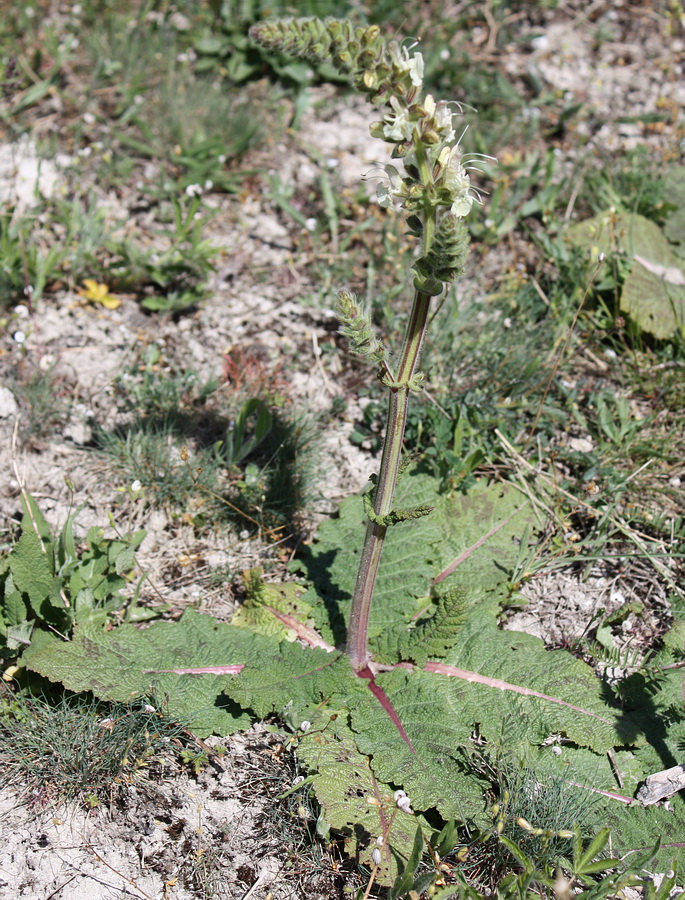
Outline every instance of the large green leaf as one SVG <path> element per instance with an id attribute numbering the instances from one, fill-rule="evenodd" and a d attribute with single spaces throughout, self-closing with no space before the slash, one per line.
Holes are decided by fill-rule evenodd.
<path id="1" fill-rule="evenodd" d="M 370 757 L 373 771 L 379 780 L 402 787 L 409 795 L 414 809 L 424 811 L 435 808 L 446 818 L 455 817 L 462 821 L 477 820 L 484 825 L 485 787 L 476 775 L 468 770 L 462 750 L 471 740 L 471 726 L 456 704 L 450 702 L 455 693 L 449 679 L 418 671 L 394 670 L 376 678 L 376 682 L 385 692 L 402 724 L 406 737 L 401 733 L 376 698 L 369 693 L 360 698 L 351 711 L 351 725 L 356 734 L 359 749 Z"/>
<path id="2" fill-rule="evenodd" d="M 240 664 L 251 661 L 256 665 L 274 647 L 268 638 L 218 622 L 211 617 L 188 609 L 179 622 L 159 622 L 143 630 L 132 625 L 123 625 L 109 631 L 99 627 L 77 625 L 72 641 L 52 643 L 40 651 L 27 653 L 27 667 L 53 681 L 60 682 L 72 691 L 91 691 L 99 698 L 116 701 L 126 701 L 136 696 L 145 695 L 164 699 L 166 712 L 188 724 L 201 738 L 212 733 L 229 734 L 248 726 L 253 719 L 231 701 L 225 689 L 237 675 L 191 674 L 174 674 L 151 671 Z"/>
<path id="3" fill-rule="evenodd" d="M 363 690 L 363 684 L 354 674 L 346 657 L 317 648 L 310 648 L 284 641 L 279 644 L 271 643 L 269 649 L 258 657 L 251 658 L 239 677 L 234 679 L 226 688 L 230 697 L 243 707 L 254 710 L 256 714 L 262 717 L 275 713 L 287 712 L 289 720 L 296 728 L 303 719 L 310 719 L 316 707 L 324 701 L 334 703 L 349 700 L 354 693 Z"/>
<path id="4" fill-rule="evenodd" d="M 641 329 L 660 339 L 669 338 L 682 329 L 685 322 L 685 294 L 683 264 L 659 225 L 638 214 L 607 211 L 569 228 L 566 235 L 569 242 L 589 251 L 592 259 L 596 260 L 600 253 L 621 252 L 626 256 L 630 270 L 624 281 L 621 296 L 621 310 L 627 313 Z M 673 235 L 677 223 L 670 228 Z"/>
<path id="5" fill-rule="evenodd" d="M 389 629 L 408 622 L 427 604 L 433 578 L 458 562 L 457 567 L 446 577 L 445 586 L 478 584 L 489 587 L 507 579 L 519 553 L 519 542 L 528 524 L 530 534 L 534 534 L 538 524 L 528 499 L 512 486 L 479 482 L 466 494 L 440 495 L 436 480 L 425 474 L 414 471 L 402 478 L 395 507 L 430 505 L 436 507 L 430 515 L 389 527 L 370 616 L 369 637 L 372 647 L 379 638 L 384 644 Z M 313 611 L 322 634 L 333 643 L 340 643 L 344 638 L 350 599 L 353 591 L 365 525 L 362 499 L 355 497 L 341 503 L 339 517 L 321 524 L 314 543 L 299 566 L 313 584 L 315 593 L 324 603 Z"/>
<path id="6" fill-rule="evenodd" d="M 311 729 L 301 738 L 297 751 L 298 758 L 308 769 L 316 774 L 313 781 L 314 791 L 325 812 L 327 822 L 335 831 L 343 836 L 347 852 L 371 869 L 373 849 L 379 848 L 381 859 L 376 879 L 379 884 L 392 883 L 398 873 L 398 863 L 405 863 L 411 853 L 418 820 L 427 831 L 426 821 L 398 810 L 394 802 L 393 788 L 378 781 L 371 768 L 369 758 L 358 750 L 354 734 L 348 725 L 348 710 L 331 711 L 326 708 L 312 720 Z M 381 844 L 376 840 L 383 837 Z"/>
<path id="7" fill-rule="evenodd" d="M 445 585 L 479 586 L 482 590 L 507 581 L 520 553 L 520 542 L 526 532 L 533 539 L 542 524 L 527 497 L 511 485 L 499 483 L 490 484 L 481 479 L 467 493 L 445 498 L 436 508 L 435 523 L 440 531 L 435 550 L 435 556 L 440 570 L 432 573 L 434 577 L 453 569 L 444 581 Z"/>
<path id="8" fill-rule="evenodd" d="M 344 642 L 350 600 L 353 592 L 365 526 L 365 516 L 361 497 L 352 497 L 342 503 L 337 517 L 322 523 L 318 530 L 314 545 L 306 550 L 303 560 L 297 564 L 298 570 L 303 571 L 313 586 L 313 592 L 303 598 L 313 604 L 315 595 L 320 600 L 314 611 L 317 626 L 325 639 L 335 644 Z M 439 527 L 432 514 L 422 518 L 401 523 L 388 529 L 383 558 L 376 585 L 369 626 L 369 635 L 371 639 L 384 632 L 391 622 L 406 622 L 420 608 L 416 599 L 427 595 L 430 579 L 435 571 L 435 546 L 440 537 Z M 431 505 L 437 497 L 435 480 L 424 474 L 413 472 L 405 475 L 400 482 L 394 505 L 400 507 Z"/>

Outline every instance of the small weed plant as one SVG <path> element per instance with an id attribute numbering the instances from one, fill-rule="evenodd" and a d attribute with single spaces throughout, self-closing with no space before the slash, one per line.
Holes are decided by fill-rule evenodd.
<path id="1" fill-rule="evenodd" d="M 415 251 L 411 277 L 413 299 L 399 351 L 390 353 L 365 303 L 345 288 L 336 297 L 343 333 L 385 391 L 386 427 L 379 471 L 363 496 L 347 499 L 293 565 L 301 579 L 280 584 L 265 583 L 256 571 L 245 573 L 245 601 L 229 624 L 188 609 L 179 621 L 156 622 L 142 631 L 120 614 L 115 588 L 131 569 L 137 537 L 104 547 L 94 537 L 87 552 L 104 561 L 96 587 L 68 541 L 52 542 L 33 505 L 27 505 L 22 534 L 3 573 L 4 640 L 18 677 L 40 676 L 113 703 L 153 693 L 167 698 L 167 712 L 189 723 L 198 736 L 231 734 L 259 718 L 278 715 L 307 778 L 291 789 L 313 791 L 320 808 L 316 829 L 322 837 L 334 833 L 369 872 L 365 897 L 380 886 L 389 896 L 480 897 L 487 886 L 469 873 L 486 864 L 493 844 L 510 869 L 497 884 L 497 897 L 608 897 L 639 881 L 648 863 L 672 870 L 684 856 L 685 806 L 678 796 L 667 806 L 638 802 L 638 786 L 651 772 L 676 765 L 685 735 L 682 711 L 682 629 L 666 637 L 649 662 L 654 678 L 635 671 L 618 685 L 600 680 L 589 666 L 566 651 L 548 651 L 536 637 L 499 628 L 498 613 L 510 594 L 512 573 L 525 577 L 542 530 L 544 506 L 524 480 L 517 485 L 475 477 L 479 456 L 466 457 L 464 491 L 450 490 L 446 472 L 414 465 L 403 449 L 411 396 L 425 390 L 421 359 L 435 306 L 464 269 L 469 249 L 465 219 L 479 199 L 469 173 L 480 157 L 462 152 L 455 120 L 462 109 L 425 91 L 423 55 L 402 43 L 384 40 L 379 27 L 310 18 L 260 22 L 250 34 L 263 50 L 331 67 L 367 98 L 377 114 L 370 133 L 392 149 L 392 162 L 378 167 L 378 199 L 383 207 L 400 206 L 406 214 L 406 239 Z M 276 429 L 267 409 L 248 398 L 217 450 L 231 466 L 267 446 Z M 631 428 L 620 402 L 597 397 L 599 426 L 609 444 L 625 440 Z M 465 454 L 457 415 L 446 436 L 456 460 Z M 645 888 L 648 897 L 666 897 L 671 879 Z M 551 810 L 549 797 L 565 799 Z M 681 327 L 672 315 L 668 329 Z"/>

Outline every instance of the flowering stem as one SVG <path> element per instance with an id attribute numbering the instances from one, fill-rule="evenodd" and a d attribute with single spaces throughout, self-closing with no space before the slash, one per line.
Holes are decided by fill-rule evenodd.
<path id="1" fill-rule="evenodd" d="M 383 343 L 377 338 L 368 313 L 349 290 L 338 292 L 338 314 L 353 351 L 381 368 L 379 377 L 389 390 L 388 416 L 382 458 L 373 501 L 366 498 L 365 509 L 369 518 L 350 610 L 347 649 L 353 667 L 359 674 L 369 663 L 367 640 L 370 609 L 387 528 L 401 521 L 427 514 L 429 507 L 393 511 L 392 504 L 398 478 L 410 390 L 420 390 L 422 377 L 417 369 L 426 330 L 430 298 L 437 295 L 462 272 L 468 248 L 468 235 L 461 220 L 469 211 L 474 199 L 453 129 L 453 115 L 448 102 L 422 93 L 424 64 L 421 52 L 411 55 L 407 47 L 396 41 L 384 41 L 379 26 L 356 27 L 345 21 L 309 17 L 259 22 L 250 29 L 250 37 L 265 48 L 303 58 L 316 65 L 326 60 L 351 81 L 383 115 L 370 126 L 371 135 L 394 146 L 393 159 L 401 161 L 404 177 L 394 164 L 384 166 L 388 184 L 379 184 L 377 192 L 380 204 L 389 207 L 399 200 L 407 211 L 410 233 L 422 239 L 422 255 L 413 263 L 415 296 L 396 374 L 389 368 Z"/>
<path id="2" fill-rule="evenodd" d="M 430 299 L 430 295 L 416 291 L 411 313 L 404 340 L 397 377 L 394 384 L 389 387 L 389 400 L 386 432 L 374 500 L 374 511 L 377 516 L 385 516 L 390 512 L 397 483 L 408 407 L 408 397 L 411 379 L 415 375 L 426 330 Z M 358 672 L 369 663 L 368 644 L 368 627 L 370 610 L 379 566 L 388 526 L 368 521 L 350 611 L 348 627 L 347 650 L 353 668 Z"/>

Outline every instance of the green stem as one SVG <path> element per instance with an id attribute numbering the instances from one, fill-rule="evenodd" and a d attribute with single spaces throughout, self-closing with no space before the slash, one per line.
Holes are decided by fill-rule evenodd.
<path id="1" fill-rule="evenodd" d="M 391 510 L 398 477 L 408 406 L 409 385 L 417 370 L 426 329 L 431 295 L 416 290 L 402 348 L 399 366 L 390 391 L 386 431 L 377 483 L 374 496 L 374 512 L 379 516 L 387 515 Z M 375 585 L 388 526 L 368 522 L 351 604 L 348 627 L 347 650 L 353 668 L 357 671 L 366 668 L 370 659 L 368 651 L 368 623 Z M 433 207 L 423 211 L 423 254 L 428 253 L 435 231 L 436 212 Z M 418 139 L 415 143 L 416 159 L 421 179 L 426 186 L 432 181 L 432 171 L 425 149 Z"/>
<path id="2" fill-rule="evenodd" d="M 416 291 L 409 322 L 405 336 L 396 382 L 398 386 L 389 388 L 390 392 L 386 432 L 377 484 L 374 497 L 374 510 L 377 515 L 386 515 L 390 512 L 397 482 L 408 407 L 409 382 L 416 372 L 425 333 L 430 303 L 430 295 Z M 351 605 L 348 629 L 347 652 L 353 667 L 357 672 L 369 663 L 368 644 L 368 622 L 378 569 L 388 527 L 368 522 Z"/>

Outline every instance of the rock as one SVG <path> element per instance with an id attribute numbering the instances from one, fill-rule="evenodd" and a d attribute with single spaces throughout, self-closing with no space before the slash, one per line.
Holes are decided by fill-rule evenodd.
<path id="1" fill-rule="evenodd" d="M 15 416 L 18 412 L 19 408 L 16 399 L 10 390 L 5 387 L 0 387 L 0 419 L 6 419 Z"/>

